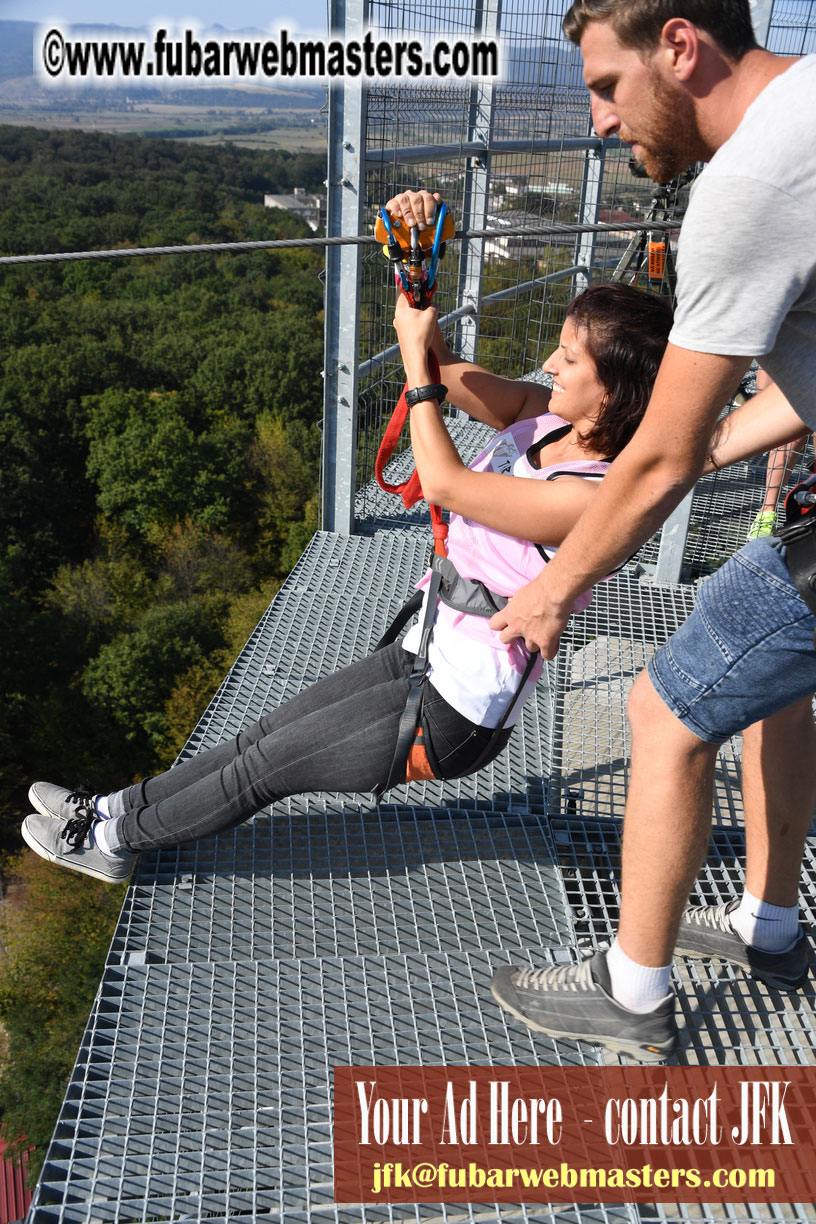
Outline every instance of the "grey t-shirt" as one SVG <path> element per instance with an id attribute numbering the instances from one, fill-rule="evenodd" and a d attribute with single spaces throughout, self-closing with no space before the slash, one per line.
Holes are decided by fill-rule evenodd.
<path id="1" fill-rule="evenodd" d="M 681 233 L 678 252 L 678 306 L 670 340 L 679 347 L 700 352 L 757 357 L 805 422 L 816 429 L 816 54 L 797 61 L 769 83 L 751 105 L 731 138 L 719 149 L 694 186 Z"/>

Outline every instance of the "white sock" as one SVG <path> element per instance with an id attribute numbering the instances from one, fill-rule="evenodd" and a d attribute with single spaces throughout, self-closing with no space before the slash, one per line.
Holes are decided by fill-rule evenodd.
<path id="1" fill-rule="evenodd" d="M 95 844 L 100 851 L 108 856 L 115 857 L 119 856 L 119 852 L 110 848 L 108 841 L 110 826 L 107 820 L 101 819 L 96 822 L 93 827 L 93 835 Z"/>
<path id="2" fill-rule="evenodd" d="M 100 820 L 106 820 L 110 818 L 109 804 L 108 803 L 109 796 L 105 795 L 95 795 L 93 801 L 96 814 Z"/>
<path id="3" fill-rule="evenodd" d="M 634 1013 L 642 1014 L 652 1011 L 671 994 L 670 984 L 671 964 L 661 967 L 642 966 L 629 958 L 622 950 L 616 937 L 607 953 L 607 964 L 609 969 L 613 996 L 618 1003 Z"/>
<path id="4" fill-rule="evenodd" d="M 731 925 L 747 944 L 765 952 L 779 952 L 787 950 L 797 940 L 799 933 L 798 905 L 788 907 L 776 906 L 755 897 L 745 889 L 740 905 L 729 916 Z"/>

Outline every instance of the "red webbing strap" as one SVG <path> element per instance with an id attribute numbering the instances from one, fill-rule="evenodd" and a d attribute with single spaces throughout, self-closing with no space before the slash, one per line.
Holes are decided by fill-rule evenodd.
<path id="1" fill-rule="evenodd" d="M 416 468 L 401 484 L 392 484 L 385 479 L 384 470 L 394 453 L 409 412 L 404 393 L 409 389 L 407 381 L 385 431 L 375 461 L 375 477 L 379 486 L 386 491 L 401 497 L 407 510 L 424 497 Z M 448 527 L 442 518 L 441 508 L 431 504 L 430 509 L 435 552 L 445 557 Z M 428 357 L 431 383 L 439 383 L 441 378 L 439 363 L 434 353 L 430 350 Z"/>

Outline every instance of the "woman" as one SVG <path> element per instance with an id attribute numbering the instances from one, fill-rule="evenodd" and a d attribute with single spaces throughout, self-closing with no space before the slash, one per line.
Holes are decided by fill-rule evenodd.
<path id="1" fill-rule="evenodd" d="M 504 379 L 454 356 L 444 345 L 434 309 L 414 310 L 400 297 L 394 317 L 408 383 L 419 392 L 410 422 L 413 453 L 426 498 L 452 511 L 448 557 L 463 578 L 478 579 L 500 596 L 508 596 L 538 573 L 585 509 L 610 461 L 628 443 L 645 409 L 671 326 L 671 313 L 664 300 L 622 284 L 593 286 L 570 305 L 558 347 L 543 368 L 553 376 L 552 388 Z M 229 741 L 146 780 L 105 797 L 36 782 L 28 793 L 37 812 L 25 820 L 22 833 L 29 846 L 47 860 L 113 883 L 128 878 L 137 852 L 210 835 L 237 825 L 279 798 L 309 790 L 356 791 L 382 790 L 389 781 L 403 712 L 409 695 L 419 632 L 411 629 L 403 642 L 396 642 L 312 686 Z M 422 724 L 427 754 L 436 777 L 449 778 L 470 773 L 497 754 L 543 666 L 517 641 L 504 646 L 483 616 L 466 615 L 440 603 L 422 686 Z M 464 465 L 441 419 L 439 398 L 425 398 L 432 380 L 427 358 L 432 347 L 451 403 L 500 432 L 469 468 Z M 589 592 L 576 605 L 586 607 Z"/>

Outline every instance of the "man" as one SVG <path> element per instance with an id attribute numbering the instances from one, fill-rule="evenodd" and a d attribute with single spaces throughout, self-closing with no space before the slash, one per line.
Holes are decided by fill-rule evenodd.
<path id="1" fill-rule="evenodd" d="M 645 419 L 581 520 L 538 580 L 518 593 L 490 624 L 552 656 L 576 596 L 629 556 L 651 535 L 699 477 L 709 453 L 714 467 L 771 447 L 816 426 L 816 143 L 813 138 L 816 56 L 791 61 L 760 50 L 753 37 L 748 0 L 575 0 L 564 21 L 565 34 L 581 48 L 595 127 L 603 138 L 618 133 L 656 181 L 666 182 L 695 160 L 710 161 L 694 189 L 680 238 L 678 305 L 673 333 Z M 544 1034 L 592 1040 L 646 1061 L 660 1061 L 675 1049 L 674 997 L 670 985 L 671 953 L 730 960 L 773 988 L 797 989 L 807 977 L 808 944 L 798 921 L 798 883 L 804 841 L 816 800 L 816 737 L 811 710 L 816 681 L 815 617 L 794 586 L 779 540 L 752 541 L 703 585 L 694 614 L 640 675 L 629 704 L 634 744 L 623 844 L 621 926 L 611 948 L 574 967 L 541 970 L 502 968 L 493 978 L 493 994 L 504 1008 Z M 744 728 L 743 781 L 747 845 L 746 890 L 741 902 L 683 912 L 690 889 L 707 851 L 717 746 Z M 753 358 L 758 356 L 786 399 L 757 400 L 711 440 L 717 416 Z"/>

